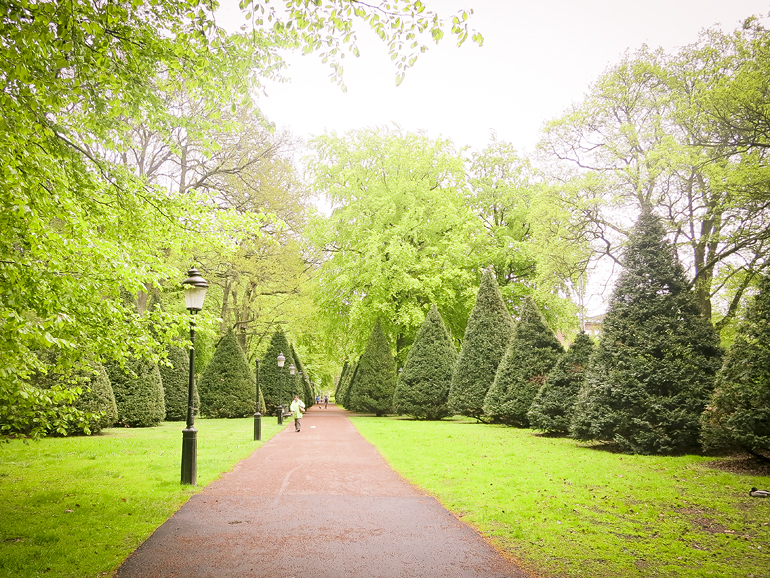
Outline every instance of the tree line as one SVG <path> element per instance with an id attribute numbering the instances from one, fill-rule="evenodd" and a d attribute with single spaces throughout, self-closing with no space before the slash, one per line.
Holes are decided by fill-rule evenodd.
<path id="1" fill-rule="evenodd" d="M 770 457 L 770 421 L 766 418 L 770 400 L 770 375 L 764 362 L 766 354 L 767 304 L 770 299 L 770 281 L 764 275 L 734 344 L 725 354 L 713 325 L 702 316 L 695 291 L 691 287 L 659 220 L 649 209 L 643 211 L 632 230 L 598 343 L 581 331 L 566 352 L 531 298 L 526 299 L 514 323 L 491 270 L 485 271 L 458 355 L 437 307 L 432 306 L 398 375 L 390 343 L 377 322 L 361 359 L 345 364 L 335 394 L 337 401 L 353 411 L 378 414 L 395 413 L 421 419 L 439 419 L 459 414 L 481 421 L 534 429 L 612 445 L 626 452 L 645 454 L 679 454 L 706 450 L 741 449 L 762 457 Z"/>

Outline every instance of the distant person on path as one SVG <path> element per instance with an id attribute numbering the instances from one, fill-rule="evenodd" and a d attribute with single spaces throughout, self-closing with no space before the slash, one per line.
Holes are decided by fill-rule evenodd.
<path id="1" fill-rule="evenodd" d="M 318 394 L 316 397 L 316 404 L 320 404 L 320 397 Z"/>
<path id="2" fill-rule="evenodd" d="M 328 407 L 329 396 L 327 393 L 324 398 L 324 408 L 327 409 Z"/>
<path id="3" fill-rule="evenodd" d="M 295 423 L 295 432 L 300 432 L 301 426 L 301 421 L 302 415 L 305 411 L 305 405 L 299 398 L 295 393 L 294 400 L 290 406 L 290 410 L 294 417 Z"/>

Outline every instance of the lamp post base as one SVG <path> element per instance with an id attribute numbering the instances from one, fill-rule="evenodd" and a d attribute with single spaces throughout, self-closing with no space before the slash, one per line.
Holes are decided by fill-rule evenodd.
<path id="1" fill-rule="evenodd" d="M 261 441 L 261 413 L 258 412 L 254 414 L 254 441 Z"/>
<path id="2" fill-rule="evenodd" d="M 197 485 L 197 430 L 191 426 L 182 431 L 183 435 L 181 474 L 181 484 Z"/>

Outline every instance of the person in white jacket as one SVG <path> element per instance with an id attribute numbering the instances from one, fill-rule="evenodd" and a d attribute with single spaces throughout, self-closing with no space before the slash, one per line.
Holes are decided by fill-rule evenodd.
<path id="1" fill-rule="evenodd" d="M 294 417 L 295 427 L 295 432 L 300 432 L 301 426 L 301 421 L 302 415 L 305 411 L 305 405 L 295 393 L 294 399 L 290 406 L 290 411 Z"/>

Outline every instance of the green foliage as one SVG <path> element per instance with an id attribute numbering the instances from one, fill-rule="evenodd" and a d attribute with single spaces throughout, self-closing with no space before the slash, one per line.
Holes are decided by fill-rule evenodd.
<path id="1" fill-rule="evenodd" d="M 36 352 L 37 357 L 46 362 L 47 368 L 45 372 L 35 372 L 28 382 L 24 383 L 23 395 L 6 406 L 0 405 L 0 434 L 36 438 L 42 435 L 66 435 L 78 433 L 90 434 L 99 432 L 102 428 L 111 426 L 118 420 L 115 400 L 109 379 L 102 364 L 92 360 L 83 365 L 72 366 L 60 363 L 66 360 L 59 349 L 52 348 Z"/>
<path id="2" fill-rule="evenodd" d="M 102 429 L 112 427 L 118 420 L 118 412 L 114 393 L 108 376 L 103 364 L 96 362 L 83 373 L 85 378 L 80 386 L 84 392 L 75 400 L 74 408 L 92 416 L 87 423 L 87 428 L 79 427 L 78 431 L 84 433 L 99 433 Z"/>
<path id="3" fill-rule="evenodd" d="M 377 416 L 381 416 L 391 411 L 396 382 L 396 365 L 391 350 L 391 346 L 378 320 L 375 324 L 370 336 L 368 344 L 358 364 L 350 385 L 349 400 L 349 409 L 356 412 L 365 413 L 373 413 Z"/>
<path id="4" fill-rule="evenodd" d="M 761 281 L 759 291 L 740 326 L 734 343 L 727 353 L 722 367 L 717 375 L 714 394 L 702 417 L 704 445 L 709 448 L 736 447 L 770 458 L 770 277 L 764 276 Z"/>
<path id="5" fill-rule="evenodd" d="M 180 347 L 172 344 L 168 349 L 168 362 L 172 365 L 159 364 L 159 369 L 163 384 L 166 415 L 165 419 L 169 421 L 179 421 L 186 420 L 188 408 L 189 384 L 189 353 Z M 194 383 L 193 398 L 193 406 L 195 414 L 199 413 L 200 405 L 200 399 L 196 383 Z"/>
<path id="6" fill-rule="evenodd" d="M 110 379 L 114 394 L 118 413 L 118 423 L 130 427 L 151 427 L 159 425 L 165 419 L 165 409 L 162 382 L 157 364 L 153 361 L 142 358 L 127 360 L 122 368 L 116 361 L 105 363 L 105 368 Z"/>
<path id="7" fill-rule="evenodd" d="M 283 331 L 279 329 L 273 333 L 270 344 L 264 354 L 263 361 L 260 365 L 260 384 L 268 414 L 273 414 L 277 411 L 280 404 L 286 407 L 291 403 L 294 393 L 294 388 L 289 375 L 289 366 L 295 363 L 292 354 L 292 349 Z M 285 362 L 283 369 L 278 369 L 277 362 L 278 354 L 284 354 Z"/>
<path id="8" fill-rule="evenodd" d="M 483 414 L 484 399 L 492 383 L 509 341 L 513 336 L 514 324 L 504 302 L 494 274 L 491 270 L 486 270 L 482 276 L 475 303 L 466 328 L 462 348 L 452 378 L 449 396 L 449 409 L 452 414 L 458 414 L 480 419 Z"/>
<path id="9" fill-rule="evenodd" d="M 457 358 L 457 353 L 442 318 L 435 305 L 432 305 L 422 325 L 408 354 L 403 370 L 399 376 L 394 397 L 394 411 L 400 414 L 409 414 L 419 419 L 441 419 L 449 415 L 448 399 L 452 376 Z"/>
<path id="10" fill-rule="evenodd" d="M 645 210 L 640 217 L 631 236 L 623 262 L 624 268 L 613 291 L 609 308 L 603 323 L 603 332 L 575 408 L 571 429 L 572 436 L 582 440 L 598 440 L 616 443 L 623 451 L 648 454 L 665 454 L 689 451 L 698 447 L 699 419 L 713 388 L 715 375 L 721 364 L 721 351 L 717 337 L 709 321 L 703 318 L 671 245 L 665 241 L 662 225 L 650 210 Z"/>
<path id="11" fill-rule="evenodd" d="M 243 350 L 238 344 L 233 331 L 229 330 L 222 338 L 198 385 L 200 400 L 200 411 L 204 416 L 214 418 L 236 418 L 254 414 L 256 400 L 256 386 Z"/>
<path id="12" fill-rule="evenodd" d="M 521 312 L 521 317 L 515 328 L 513 336 L 509 343 L 504 356 L 497 370 L 493 383 L 485 397 L 483 407 L 484 413 L 494 421 L 520 427 L 529 427 L 527 414 L 538 392 L 545 382 L 549 373 L 563 353 L 563 348 L 553 332 L 547 325 L 534 300 L 527 296 L 524 301 Z"/>
<path id="13" fill-rule="evenodd" d="M 533 401 L 527 415 L 531 427 L 550 433 L 568 433 L 573 411 L 577 396 L 585 378 L 594 344 L 589 336 L 581 331 L 564 355 L 560 357 Z"/>
<path id="14" fill-rule="evenodd" d="M 337 207 L 330 217 L 316 219 L 310 228 L 311 241 L 326 254 L 317 277 L 318 329 L 347 354 L 360 353 L 364 341 L 376 319 L 380 319 L 384 329 L 395 344 L 397 360 L 402 364 L 430 303 L 436 303 L 452 332 L 459 334 L 465 325 L 472 298 L 475 239 L 483 237 L 481 226 L 464 200 L 465 168 L 461 154 L 450 141 L 405 132 L 397 128 L 355 130 L 341 137 L 331 133 L 310 142 L 316 154 L 310 165 L 315 177 L 315 188 Z"/>
<path id="15" fill-rule="evenodd" d="M 185 316 L 182 310 L 138 312 L 120 297 L 159 289 L 171 280 L 180 279 L 196 253 L 229 253 L 243 237 L 265 225 L 263 215 L 243 214 L 220 200 L 235 187 L 226 179 L 188 178 L 213 157 L 228 131 L 255 110 L 250 95 L 265 79 L 276 77 L 284 64 L 279 52 L 286 47 L 321 52 L 341 75 L 339 46 L 347 43 L 356 52 L 353 22 L 363 20 L 386 42 L 388 51 L 396 60 L 399 80 L 416 57 L 420 34 L 428 34 L 437 42 L 447 29 L 462 42 L 470 33 L 479 44 L 482 38 L 467 28 L 467 11 L 449 22 L 416 2 L 406 3 L 395 14 L 362 4 L 338 1 L 301 3 L 284 0 L 278 9 L 261 2 L 241 2 L 252 9 L 249 31 L 231 35 L 216 25 L 217 4 L 193 0 L 159 0 L 151 2 L 52 1 L 3 3 L 0 45 L 4 90 L 0 95 L 0 282 L 4 297 L 0 305 L 0 409 L 14 430 L 26 429 L 32 437 L 58 426 L 75 392 L 32 389 L 25 383 L 45 366 L 34 352 L 53 346 L 63 349 L 73 365 L 94 357 L 120 360 L 134 354 L 152 357 L 173 339 Z M 214 159 L 219 168 L 233 176 L 233 157 Z M 245 137 L 240 150 L 252 149 Z"/>

